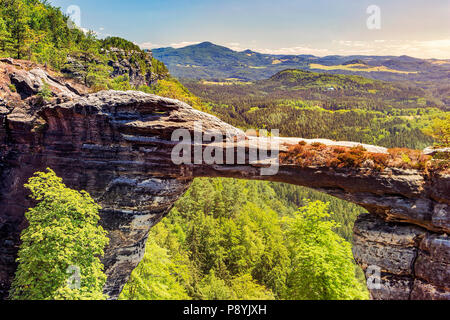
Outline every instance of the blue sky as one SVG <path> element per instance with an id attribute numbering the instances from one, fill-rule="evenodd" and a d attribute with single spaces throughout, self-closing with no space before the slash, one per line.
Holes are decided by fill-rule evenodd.
<path id="1" fill-rule="evenodd" d="M 124 37 L 146 48 L 169 46 L 178 47 L 199 42 L 208 41 L 226 46 L 236 50 L 250 49 L 266 53 L 299 54 L 314 54 L 320 56 L 335 54 L 344 54 L 407 55 L 426 58 L 450 58 L 450 0 L 444 0 L 265 0 L 149 0 L 145 1 L 131 0 L 124 1 L 112 0 L 50 0 L 65 12 L 70 5 L 79 6 L 81 14 L 81 27 L 95 31 L 102 37 L 112 35 Z M 380 29 L 370 30 L 367 26 L 367 21 L 370 15 L 366 11 L 371 4 L 380 7 Z"/>

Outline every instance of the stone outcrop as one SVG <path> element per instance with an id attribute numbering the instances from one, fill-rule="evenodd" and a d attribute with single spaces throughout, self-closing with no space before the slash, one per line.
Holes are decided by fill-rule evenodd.
<path id="1" fill-rule="evenodd" d="M 113 60 L 109 60 L 107 64 L 113 68 L 112 77 L 128 75 L 130 82 L 133 86 L 138 87 L 145 85 L 150 85 L 155 82 L 156 82 L 158 75 L 154 73 L 152 73 L 150 69 L 146 70 L 143 70 L 141 65 L 137 61 L 133 61 L 133 54 L 139 54 L 115 48 L 111 48 L 110 50 L 113 55 L 120 58 Z M 152 66 L 152 55 L 151 51 L 145 53 L 145 61 L 144 65 L 148 67 Z"/>
<path id="2" fill-rule="evenodd" d="M 25 226 L 24 211 L 33 204 L 28 198 L 23 185 L 34 172 L 50 167 L 72 188 L 86 190 L 101 204 L 101 224 L 109 232 L 110 242 L 103 260 L 108 278 L 105 292 L 113 298 L 118 296 L 133 270 L 142 258 L 149 229 L 167 215 L 175 201 L 184 193 L 195 177 L 228 177 L 282 182 L 309 187 L 363 206 L 371 213 L 361 216 L 356 223 L 354 253 L 356 261 L 365 269 L 375 265 L 379 268 L 382 278 L 382 288 L 370 290 L 374 299 L 450 299 L 450 240 L 447 235 L 450 231 L 450 177 L 449 173 L 387 168 L 380 172 L 363 168 L 300 167 L 293 164 L 281 165 L 275 175 L 261 175 L 261 170 L 268 166 L 276 153 L 270 153 L 266 160 L 249 163 L 249 157 L 257 148 L 275 152 L 276 145 L 267 144 L 267 139 L 247 136 L 241 131 L 212 116 L 193 109 L 185 103 L 138 92 L 105 91 L 89 95 L 77 95 L 69 99 L 54 99 L 52 103 L 38 107 L 15 107 L 6 101 L 4 108 L 0 103 L 0 295 L 5 296 L 14 273 L 20 233 Z M 193 137 L 197 121 L 202 121 L 202 131 L 219 133 L 229 141 L 223 152 L 236 159 L 236 153 L 243 149 L 246 161 L 240 164 L 208 164 L 204 162 L 176 165 L 172 160 L 172 151 L 177 142 L 172 141 L 172 133 L 178 129 L 186 129 Z M 302 139 L 278 138 L 277 143 L 282 150 Z M 219 142 L 195 144 L 192 150 L 209 148 Z M 375 152 L 383 152 L 384 148 L 365 146 Z M 345 142 L 328 142 L 338 145 L 358 145 Z"/>
<path id="3" fill-rule="evenodd" d="M 449 257 L 450 251 L 450 238 L 445 234 L 437 234 L 422 228 L 407 224 L 389 223 L 374 215 L 367 214 L 359 217 L 356 223 L 354 238 L 354 245 L 353 252 L 356 260 L 366 271 L 369 266 L 376 266 L 381 275 L 382 283 L 381 287 L 375 290 L 371 290 L 372 298 L 377 299 L 405 300 L 412 299 L 450 299 L 450 293 L 449 289 L 450 279 Z"/>
<path id="4" fill-rule="evenodd" d="M 111 67 L 111 71 L 110 76 L 113 78 L 120 76 L 128 76 L 131 85 L 137 88 L 141 86 L 154 84 L 162 76 L 152 71 L 152 66 L 153 64 L 151 51 L 145 52 L 126 51 L 126 50 L 115 48 L 110 48 L 106 53 L 108 58 L 106 62 L 107 66 Z M 104 62 L 98 61 L 90 57 L 79 57 L 69 56 L 61 71 L 68 76 L 81 82 L 84 82 L 86 74 L 88 70 L 86 59 L 89 64 L 104 64 Z M 138 62 L 135 55 L 139 55 L 142 60 L 142 64 Z"/>

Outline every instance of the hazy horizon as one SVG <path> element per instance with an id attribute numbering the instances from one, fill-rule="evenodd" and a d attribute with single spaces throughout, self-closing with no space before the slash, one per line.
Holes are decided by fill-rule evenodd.
<path id="1" fill-rule="evenodd" d="M 207 41 L 238 51 L 250 50 L 263 53 L 296 55 L 309 54 L 317 56 L 340 55 L 368 55 L 397 56 L 406 55 L 419 58 L 450 59 L 450 1 L 446 0 L 423 1 L 419 0 L 400 0 L 396 1 L 380 0 L 374 1 L 362 0 L 357 2 L 349 0 L 334 1 L 320 0 L 280 0 L 275 3 L 268 0 L 227 1 L 197 0 L 156 0 L 146 1 L 132 0 L 126 1 L 51 0 L 50 3 L 59 7 L 65 12 L 72 6 L 79 8 L 79 17 L 80 27 L 96 32 L 99 37 L 118 36 L 132 41 L 144 48 L 151 49 L 165 47 L 178 48 Z"/>
<path id="2" fill-rule="evenodd" d="M 373 54 L 375 55 L 365 54 L 354 54 L 342 55 L 336 54 L 324 55 L 302 54 L 304 53 L 294 54 L 287 54 L 269 53 L 265 53 L 254 50 L 247 48 L 239 50 L 235 50 L 225 45 L 220 45 L 208 40 L 200 42 L 190 43 L 186 45 L 179 44 L 174 47 L 170 46 L 158 47 L 150 49 L 148 48 L 142 48 L 145 49 L 153 50 L 171 48 L 176 49 L 180 49 L 198 45 L 204 43 L 210 43 L 219 46 L 224 47 L 237 52 L 243 52 L 249 50 L 253 52 L 265 54 L 282 55 L 312 55 L 320 58 L 330 56 L 344 56 L 342 57 L 349 56 L 384 56 L 388 57 L 390 56 L 394 57 L 407 56 L 412 58 L 425 59 L 446 60 L 450 60 L 450 58 L 421 58 L 406 54 L 400 55 L 381 55 Z"/>

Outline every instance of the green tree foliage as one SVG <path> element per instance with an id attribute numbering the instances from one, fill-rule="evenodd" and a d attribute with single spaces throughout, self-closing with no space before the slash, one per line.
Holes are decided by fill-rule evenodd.
<path id="1" fill-rule="evenodd" d="M 93 31 L 85 32 L 69 22 L 69 18 L 57 8 L 51 5 L 47 1 L 31 0 L 0 0 L 0 56 L 8 56 L 20 59 L 26 59 L 50 66 L 54 69 L 76 77 L 81 80 L 94 91 L 106 89 L 134 89 L 122 76 L 119 80 L 111 79 L 113 69 L 110 65 L 110 61 L 127 60 L 133 67 L 138 67 L 139 72 L 144 76 L 150 72 L 154 74 L 154 79 L 163 79 L 169 76 L 168 71 L 164 64 L 154 58 L 150 59 L 149 54 L 130 41 L 117 37 L 109 37 L 105 39 L 98 39 Z M 75 66 L 68 64 L 68 56 Z"/>
<path id="2" fill-rule="evenodd" d="M 450 114 L 448 114 L 444 117 L 440 118 L 441 117 L 436 117 L 433 121 L 430 126 L 424 129 L 424 132 L 437 140 L 437 147 L 450 147 Z"/>
<path id="3" fill-rule="evenodd" d="M 334 75 L 314 73 L 297 70 L 287 70 L 278 74 L 267 80 L 250 83 L 230 83 L 222 85 L 202 81 L 184 80 L 183 84 L 194 94 L 201 98 L 219 118 L 233 125 L 246 129 L 252 128 L 279 129 L 282 136 L 294 136 L 306 138 L 326 138 L 340 141 L 345 140 L 380 145 L 391 148 L 399 147 L 404 148 L 422 149 L 435 143 L 433 137 L 425 135 L 422 130 L 432 122 L 435 117 L 444 118 L 448 115 L 447 104 L 441 94 L 426 90 L 408 83 L 392 83 L 367 79 L 357 76 Z"/>
<path id="4" fill-rule="evenodd" d="M 9 49 L 9 45 L 11 40 L 11 35 L 7 27 L 5 20 L 1 17 L 0 18 L 0 50 L 4 52 Z"/>
<path id="5" fill-rule="evenodd" d="M 25 187 L 30 190 L 32 199 L 39 202 L 34 208 L 29 209 L 25 215 L 28 221 L 29 225 L 23 232 L 21 236 L 22 243 L 19 251 L 17 260 L 19 264 L 10 293 L 10 299 L 29 300 L 79 300 L 106 299 L 102 292 L 106 278 L 99 257 L 104 254 L 104 248 L 108 242 L 105 231 L 102 227 L 98 226 L 99 218 L 98 212 L 100 208 L 86 192 L 68 189 L 50 168 L 45 172 L 37 172 L 28 182 Z M 78 270 L 80 274 L 72 274 Z"/>
<path id="6" fill-rule="evenodd" d="M 242 276 L 234 278 L 231 282 L 231 287 L 232 295 L 230 300 L 274 300 L 275 296 L 272 291 L 260 285 L 255 281 L 251 275 L 247 274 Z"/>
<path id="7" fill-rule="evenodd" d="M 67 26 L 67 19 L 58 8 L 53 7 L 46 2 L 42 2 L 37 0 L 0 0 L 0 17 L 4 20 L 9 37 L 7 42 L 11 42 L 11 47 L 3 47 L 2 50 L 11 53 L 14 57 L 19 58 L 35 59 L 40 62 L 50 62 L 49 55 L 55 54 L 55 51 L 64 51 L 76 45 L 77 41 L 83 37 L 83 31 L 76 29 L 71 30 Z M 57 53 L 62 55 L 62 52 Z"/>
<path id="8" fill-rule="evenodd" d="M 107 49 L 114 48 L 120 49 L 124 50 L 128 52 L 135 51 L 135 52 L 139 52 L 142 50 L 137 45 L 132 42 L 122 38 L 118 37 L 108 37 L 103 40 L 102 41 L 102 46 Z"/>
<path id="9" fill-rule="evenodd" d="M 165 64 L 158 60 L 154 58 L 152 58 L 152 69 L 153 73 L 157 74 L 161 78 L 165 78 L 169 76 L 169 71 L 165 65 Z"/>
<path id="10" fill-rule="evenodd" d="M 171 299 L 186 298 L 200 300 L 233 299 L 241 300 L 272 299 L 297 299 L 291 293 L 290 280 L 298 266 L 294 259 L 286 231 L 284 219 L 294 219 L 298 207 L 295 202 L 270 183 L 227 179 L 197 179 L 189 190 L 176 204 L 169 216 L 151 230 L 144 260 L 134 272 L 121 297 L 123 299 L 156 299 L 167 298 Z M 341 267 L 328 272 L 344 272 L 348 283 L 364 283 L 355 276 L 355 264 L 351 258 Z M 351 227 L 357 212 L 351 217 L 340 217 Z M 296 194 L 314 197 L 315 193 L 304 190 Z M 349 243 L 342 239 L 343 251 L 351 247 Z M 333 231 L 342 232 L 342 228 L 333 222 Z M 323 244 L 323 251 L 337 244 Z M 354 298 L 367 298 L 362 292 L 359 296 L 355 293 Z M 164 285 L 165 291 L 161 292 L 160 284 Z M 317 296 L 318 299 L 327 297 Z"/>
<path id="11" fill-rule="evenodd" d="M 331 211 L 335 213 L 331 218 L 338 223 L 339 227 L 333 230 L 339 235 L 348 241 L 352 243 L 353 235 L 353 230 L 354 222 L 359 215 L 367 212 L 364 208 L 349 202 L 327 195 L 327 194 L 310 189 L 287 184 L 277 183 L 269 183 L 271 188 L 272 188 L 281 202 L 292 211 L 297 211 L 298 207 L 303 207 L 308 204 L 304 199 L 310 199 L 316 201 L 320 201 L 324 203 L 328 203 Z"/>
<path id="12" fill-rule="evenodd" d="M 149 93 L 155 94 L 161 96 L 179 100 L 184 102 L 188 104 L 194 108 L 201 111 L 208 112 L 209 108 L 204 104 L 202 102 L 198 97 L 194 95 L 176 79 L 171 77 L 167 77 L 166 79 L 163 79 L 157 82 L 157 84 L 151 87 L 146 87 L 140 88 L 140 90 Z M 164 72 L 163 70 L 159 72 Z"/>
<path id="13" fill-rule="evenodd" d="M 14 52 L 17 59 L 21 59 L 25 54 L 27 42 L 30 38 L 29 34 L 30 30 L 28 23 L 29 21 L 26 12 L 26 6 L 23 2 L 19 1 L 11 1 L 9 9 L 10 17 L 9 21 L 11 33 L 10 31 Z"/>
<path id="14" fill-rule="evenodd" d="M 146 254 L 138 267 L 133 273 L 121 295 L 121 299 L 126 300 L 184 300 L 189 298 L 185 289 L 177 279 L 177 275 L 184 270 L 178 270 L 180 266 L 172 261 L 167 249 L 158 245 L 155 240 L 151 238 L 147 243 L 146 248 Z"/>
<path id="15" fill-rule="evenodd" d="M 327 204 L 320 202 L 311 202 L 299 209 L 294 218 L 286 218 L 288 246 L 291 254 L 292 268 L 288 277 L 288 289 L 286 295 L 289 299 L 308 300 L 350 300 L 367 298 L 367 294 L 355 277 L 355 268 L 350 243 L 338 235 L 333 230 L 340 226 L 335 221 L 328 219 L 333 215 L 329 212 Z"/>

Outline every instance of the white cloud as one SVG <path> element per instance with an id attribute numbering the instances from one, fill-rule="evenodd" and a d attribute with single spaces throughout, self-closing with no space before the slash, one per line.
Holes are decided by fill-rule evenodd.
<path id="1" fill-rule="evenodd" d="M 242 47 L 240 43 L 236 42 L 229 42 L 231 43 L 227 43 L 224 45 L 232 50 L 237 51 L 242 51 L 246 49 Z"/>
<path id="2" fill-rule="evenodd" d="M 265 49 L 257 48 L 251 49 L 254 51 L 267 54 L 286 55 L 299 55 L 303 54 L 308 55 L 325 56 L 328 55 L 333 54 L 329 49 L 325 49 L 313 48 L 308 46 L 304 46 L 300 45 L 300 46 L 280 48 L 276 49 Z"/>
<path id="3" fill-rule="evenodd" d="M 166 47 L 180 48 L 183 47 L 196 44 L 198 44 L 201 42 L 196 42 L 182 41 L 184 42 L 165 44 L 159 44 L 150 42 L 146 42 L 138 44 L 141 48 L 146 49 L 152 49 Z"/>
<path id="4" fill-rule="evenodd" d="M 180 48 L 192 45 L 198 44 L 201 42 L 194 42 L 185 41 L 177 43 L 172 43 L 168 46 L 175 48 Z"/>
<path id="5" fill-rule="evenodd" d="M 152 49 L 157 48 L 164 47 L 163 45 L 157 44 L 150 42 L 143 42 L 145 43 L 137 44 L 143 49 Z"/>
<path id="6" fill-rule="evenodd" d="M 328 48 L 314 48 L 309 45 L 302 45 L 291 47 L 272 49 L 253 49 L 254 51 L 271 54 L 290 54 L 294 55 L 303 54 L 310 54 L 318 56 L 335 55 L 389 55 L 396 56 L 407 55 L 420 58 L 437 58 L 450 59 L 450 39 L 432 40 L 386 40 L 380 39 L 378 40 L 368 41 L 334 40 Z"/>
<path id="7" fill-rule="evenodd" d="M 356 54 L 383 55 L 395 55 L 393 56 L 407 55 L 420 58 L 450 58 L 450 39 L 443 39 L 439 40 L 385 40 L 363 41 L 333 41 L 333 46 L 338 54 L 343 54 L 347 55 Z"/>

